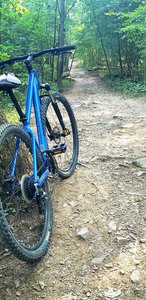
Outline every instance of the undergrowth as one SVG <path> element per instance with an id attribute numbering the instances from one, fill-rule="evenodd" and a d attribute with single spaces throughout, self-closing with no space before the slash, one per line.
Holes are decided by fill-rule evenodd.
<path id="1" fill-rule="evenodd" d="M 125 94 L 127 94 L 133 96 L 137 96 L 142 97 L 146 96 L 146 83 L 145 85 L 144 80 L 139 80 L 141 81 L 136 82 L 130 78 L 118 78 L 112 77 L 110 78 L 106 76 L 102 78 L 106 83 L 108 86 L 114 90 L 119 91 Z"/>

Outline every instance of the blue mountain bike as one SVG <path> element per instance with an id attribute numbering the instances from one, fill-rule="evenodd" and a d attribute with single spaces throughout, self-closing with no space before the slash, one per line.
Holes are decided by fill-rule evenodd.
<path id="1" fill-rule="evenodd" d="M 74 49 L 74 46 L 64 46 L 66 47 L 48 49 L 40 52 L 0 62 L 0 68 L 4 68 L 17 62 L 23 61 L 27 68 L 29 76 L 25 114 L 22 110 L 13 91 L 17 87 L 22 83 L 14 74 L 6 73 L 0 76 L 0 90 L 6 92 L 10 97 L 19 115 L 23 126 L 21 127 L 14 124 L 5 124 L 0 126 L 0 237 L 5 246 L 19 259 L 29 262 L 34 262 L 40 260 L 47 250 L 49 245 L 52 225 L 52 210 L 51 197 L 48 184 L 48 178 L 57 172 L 60 178 L 64 179 L 71 176 L 77 165 L 79 144 L 78 139 L 78 132 L 75 118 L 71 106 L 65 97 L 61 94 L 51 92 L 50 84 L 41 84 L 35 71 L 32 66 L 32 61 L 36 58 L 48 53 L 51 54 L 60 54 Z M 33 106 L 37 130 L 37 136 L 30 125 L 32 108 Z M 45 95 L 41 96 L 40 89 L 45 89 Z"/>

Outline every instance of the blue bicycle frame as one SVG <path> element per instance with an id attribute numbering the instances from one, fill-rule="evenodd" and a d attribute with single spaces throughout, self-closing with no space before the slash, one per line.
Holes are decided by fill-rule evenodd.
<path id="1" fill-rule="evenodd" d="M 46 154 L 45 154 L 48 149 L 47 140 L 42 125 L 41 114 L 40 110 L 41 106 L 39 92 L 39 84 L 40 86 L 39 80 L 36 73 L 34 69 L 31 69 L 29 73 L 29 77 L 27 94 L 26 103 L 26 110 L 25 114 L 26 118 L 22 119 L 23 125 L 23 130 L 29 134 L 32 140 L 32 146 L 33 166 L 33 170 L 34 174 L 32 175 L 34 178 L 34 185 L 37 187 L 41 186 L 45 179 L 49 174 L 50 172 L 48 166 L 46 169 L 39 179 L 38 178 L 37 171 L 38 173 L 37 166 L 37 160 L 36 147 L 37 147 L 39 151 L 46 166 L 47 166 L 47 159 Z M 36 140 L 35 135 L 33 131 L 30 126 L 30 120 L 32 104 L 33 104 L 34 110 L 37 129 L 38 141 Z M 17 139 L 14 157 L 12 165 L 11 176 L 15 176 L 14 175 L 19 148 L 20 141 L 21 140 Z"/>
<path id="2" fill-rule="evenodd" d="M 75 46 L 65 46 L 49 49 L 43 50 L 43 51 L 18 57 L 8 60 L 0 62 L 0 68 L 7 66 L 20 61 L 24 61 L 28 70 L 29 74 L 28 88 L 27 92 L 26 105 L 26 110 L 25 115 L 22 111 L 12 90 L 12 87 L 10 86 L 3 87 L 1 90 L 6 90 L 10 97 L 18 113 L 23 124 L 23 130 L 29 134 L 32 140 L 32 145 L 33 167 L 33 175 L 30 176 L 34 178 L 34 183 L 36 188 L 42 185 L 45 179 L 50 173 L 48 160 L 47 153 L 48 149 L 47 140 L 43 129 L 40 110 L 41 106 L 39 94 L 39 85 L 40 85 L 38 77 L 35 71 L 32 67 L 31 62 L 32 60 L 41 56 L 42 55 L 50 53 L 51 54 L 57 54 L 64 53 L 71 50 L 75 50 Z M 41 176 L 38 180 L 37 160 L 37 156 L 36 149 L 40 152 L 43 161 L 46 168 L 45 172 Z M 14 177 L 19 148 L 20 143 L 20 139 L 17 139 L 16 143 L 14 156 L 13 158 L 11 170 L 10 177 Z M 33 104 L 34 108 L 36 123 L 37 128 L 38 142 L 35 137 L 34 133 L 30 126 L 30 120 L 32 104 Z M 65 129 L 65 126 L 63 120 L 59 111 L 56 106 L 56 113 L 60 121 L 62 128 Z M 55 110 L 55 105 L 54 108 Z"/>

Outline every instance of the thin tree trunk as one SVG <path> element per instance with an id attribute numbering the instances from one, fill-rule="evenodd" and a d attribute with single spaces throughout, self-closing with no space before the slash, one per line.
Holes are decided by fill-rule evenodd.
<path id="1" fill-rule="evenodd" d="M 69 71 L 69 75 L 70 74 L 72 67 L 74 59 L 75 53 L 74 51 L 72 58 L 70 67 Z"/>
<path id="2" fill-rule="evenodd" d="M 65 36 L 64 33 L 64 24 L 66 16 L 65 11 L 65 0 L 60 0 L 61 4 L 60 5 L 60 18 L 59 35 L 59 47 L 65 46 L 64 45 Z M 63 54 L 60 54 L 58 58 L 57 75 L 57 82 L 59 90 L 63 89 L 62 88 L 62 81 L 63 65 Z"/>
<path id="3" fill-rule="evenodd" d="M 104 55 L 106 62 L 107 68 L 110 76 L 111 76 L 111 72 L 110 67 L 108 60 L 107 54 L 106 51 L 104 44 L 102 35 L 99 24 L 98 25 L 97 17 L 95 13 L 94 6 L 92 0 L 91 0 L 91 4 L 92 12 L 94 17 L 94 21 L 96 26 L 97 34 L 99 35 L 100 41 Z"/>
<path id="4" fill-rule="evenodd" d="M 146 32 L 145 35 L 145 46 L 144 59 L 144 84 L 146 88 Z"/>
<path id="5" fill-rule="evenodd" d="M 2 43 L 1 34 L 2 23 L 1 25 L 2 22 L 2 14 L 0 10 L 0 43 Z M 0 0 L 0 9 L 2 9 L 2 0 Z"/>
<path id="6" fill-rule="evenodd" d="M 118 45 L 118 54 L 119 58 L 120 70 L 120 74 L 122 78 L 123 75 L 123 68 L 121 54 L 121 43 L 120 42 L 119 31 L 117 35 Z"/>
<path id="7" fill-rule="evenodd" d="M 53 43 L 53 47 L 56 47 L 56 41 L 57 27 L 57 11 L 58 1 L 56 0 L 55 7 L 55 12 L 54 27 L 54 34 Z M 51 71 L 51 79 L 53 82 L 54 76 L 54 55 L 52 55 Z"/>
<path id="8" fill-rule="evenodd" d="M 94 67 L 95 67 L 95 62 L 94 55 L 92 47 L 90 50 L 89 48 L 90 60 L 91 64 L 91 68 Z"/>
<path id="9" fill-rule="evenodd" d="M 69 54 L 66 54 L 64 57 L 64 66 L 63 71 L 65 72 L 69 72 Z"/>
<path id="10" fill-rule="evenodd" d="M 128 75 L 131 76 L 132 74 L 132 68 L 128 53 L 129 53 L 128 49 L 127 48 L 127 44 L 125 41 L 124 44 L 122 48 L 123 52 L 125 56 L 125 60 L 127 65 L 128 71 Z"/>
<path id="11" fill-rule="evenodd" d="M 98 34 L 99 32 L 100 40 L 101 44 L 105 58 L 108 71 L 110 76 L 111 76 L 111 72 L 108 60 L 107 54 L 104 46 L 103 39 L 99 26 L 97 26 Z"/>

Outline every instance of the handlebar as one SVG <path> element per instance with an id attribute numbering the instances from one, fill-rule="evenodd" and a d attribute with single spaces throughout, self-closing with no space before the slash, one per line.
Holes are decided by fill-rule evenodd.
<path id="1" fill-rule="evenodd" d="M 0 62 L 0 67 L 3 67 L 7 65 L 11 65 L 16 62 L 21 61 L 27 60 L 27 59 L 31 58 L 31 60 L 32 60 L 41 56 L 48 53 L 53 54 L 60 54 L 64 52 L 71 51 L 69 50 L 73 50 L 77 47 L 73 45 L 71 46 L 67 46 L 52 48 L 41 51 L 36 53 L 30 54 L 24 55 L 26 56 L 21 56 L 15 57 L 11 59 L 4 61 Z"/>

